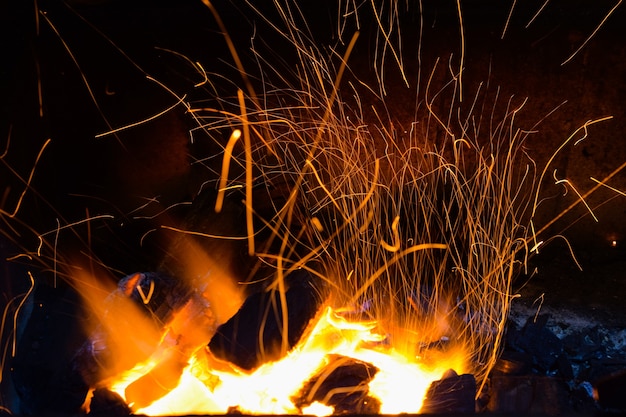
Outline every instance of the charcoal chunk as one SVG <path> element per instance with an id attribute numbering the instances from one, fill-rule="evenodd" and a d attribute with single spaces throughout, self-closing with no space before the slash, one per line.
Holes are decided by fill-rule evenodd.
<path id="1" fill-rule="evenodd" d="M 286 327 L 288 334 L 288 349 L 293 348 L 300 339 L 310 322 L 316 315 L 323 299 L 319 287 L 315 285 L 311 276 L 307 271 L 299 270 L 289 275 L 290 287 L 285 294 L 287 313 L 287 325 L 283 326 L 282 320 L 283 314 L 283 307 L 280 300 L 280 295 L 277 291 L 259 292 L 248 297 L 238 312 L 225 323 L 220 326 L 208 345 L 213 355 L 219 359 L 228 361 L 245 370 L 252 370 L 266 362 L 278 359 L 287 352 L 282 352 L 283 328 Z"/>
<path id="2" fill-rule="evenodd" d="M 159 363 L 148 373 L 129 384 L 125 391 L 125 396 L 129 404 L 133 404 L 133 409 L 140 409 L 146 407 L 158 399 L 162 397 L 177 387 L 188 359 L 186 352 L 182 352 L 177 349 L 170 349 L 166 358 Z"/>
<path id="3" fill-rule="evenodd" d="M 32 312 L 17 346 L 17 353 L 11 360 L 10 365 L 12 380 L 20 405 L 19 413 L 25 415 L 47 413 L 77 413 L 84 401 L 89 388 L 78 373 L 73 370 L 70 363 L 72 355 L 84 341 L 86 337 L 82 330 L 83 324 L 80 319 L 84 313 L 80 306 L 80 299 L 74 290 L 61 283 L 55 288 L 42 284 L 37 286 L 32 297 Z"/>
<path id="4" fill-rule="evenodd" d="M 131 409 L 128 407 L 123 398 L 116 393 L 104 388 L 99 388 L 94 391 L 90 404 L 90 408 L 89 415 L 106 416 L 125 416 L 131 414 Z"/>
<path id="5" fill-rule="evenodd" d="M 491 372 L 491 375 L 520 375 L 528 373 L 531 369 L 533 358 L 529 355 L 527 353 L 514 351 L 504 351 L 496 362 Z"/>
<path id="6" fill-rule="evenodd" d="M 471 414 L 475 413 L 476 406 L 475 401 L 477 387 L 474 376 L 470 374 L 457 375 L 454 371 L 450 371 L 440 380 L 432 382 L 426 394 L 420 413 L 429 414 Z"/>
<path id="7" fill-rule="evenodd" d="M 187 302 L 193 290 L 185 284 L 184 280 L 177 279 L 161 272 L 143 272 L 129 275 L 123 278 L 118 284 L 118 288 L 115 295 L 122 295 L 130 298 L 150 316 L 158 325 L 162 325 L 170 320 L 172 314 Z M 112 298 L 109 308 L 115 308 L 115 300 Z"/>
<path id="8" fill-rule="evenodd" d="M 546 326 L 549 316 L 544 314 L 536 317 L 530 317 L 526 322 L 524 326 L 516 336 L 513 342 L 515 348 L 532 355 L 536 367 L 541 371 L 548 371 L 554 367 L 558 358 L 564 352 L 563 342 L 549 329 Z"/>
<path id="9" fill-rule="evenodd" d="M 174 312 L 181 308 L 189 299 L 192 292 L 183 282 L 162 273 L 154 272 L 145 272 L 128 275 L 119 281 L 117 289 L 107 296 L 104 302 L 106 314 L 116 314 L 122 304 L 131 300 L 149 319 L 155 330 L 160 329 L 170 320 Z M 91 334 L 86 342 L 76 351 L 72 361 L 72 367 L 75 371 L 80 373 L 84 381 L 90 386 L 96 385 L 99 380 L 111 376 L 111 372 L 130 368 L 135 365 L 136 359 L 139 355 L 135 350 L 139 351 L 137 347 L 130 343 L 124 346 L 124 350 L 129 354 L 122 357 L 112 358 L 112 341 L 104 327 L 99 326 Z M 132 328 L 138 324 L 129 321 L 121 314 L 116 325 Z M 113 362 L 117 363 L 118 369 L 110 368 Z"/>
<path id="10" fill-rule="evenodd" d="M 566 411 L 570 412 L 568 389 L 564 382 L 560 379 L 552 377 L 536 375 L 510 376 L 493 376 L 490 380 L 490 396 L 487 411 L 498 414 L 533 415 L 562 415 Z"/>
<path id="11" fill-rule="evenodd" d="M 594 398 L 603 409 L 612 412 L 626 412 L 626 369 L 625 369 L 604 377 L 600 379 L 593 384 L 593 392 Z"/>
<path id="12" fill-rule="evenodd" d="M 334 408 L 334 414 L 377 414 L 380 409 L 380 402 L 369 395 L 369 383 L 378 371 L 374 365 L 355 359 L 340 355 L 327 355 L 327 364 L 305 383 L 294 402 L 300 409 L 314 402 L 318 402 Z"/>
<path id="13" fill-rule="evenodd" d="M 570 360 L 567 355 L 561 353 L 558 357 L 556 362 L 558 373 L 561 377 L 567 380 L 571 380 L 574 379 L 574 371 Z"/>

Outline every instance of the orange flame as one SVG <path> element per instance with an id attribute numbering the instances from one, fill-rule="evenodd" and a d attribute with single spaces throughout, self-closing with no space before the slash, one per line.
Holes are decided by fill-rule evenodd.
<path id="1" fill-rule="evenodd" d="M 445 353 L 445 358 L 438 358 L 429 366 L 422 357 L 406 355 L 387 345 L 385 335 L 375 333 L 376 322 L 350 322 L 334 310 L 327 306 L 306 338 L 284 358 L 279 361 L 265 364 L 249 374 L 233 369 L 216 369 L 215 361 L 205 348 L 195 352 L 177 380 L 178 385 L 161 398 L 146 407 L 134 407 L 136 412 L 149 415 L 168 415 L 196 413 L 226 413 L 235 409 L 246 413 L 259 414 L 296 414 L 303 413 L 321 415 L 333 414 L 333 408 L 312 400 L 316 386 L 309 392 L 308 397 L 300 400 L 301 406 L 297 406 L 295 402 L 304 383 L 326 366 L 331 355 L 340 355 L 373 365 L 379 370 L 365 389 L 369 390 L 369 395 L 381 401 L 380 412 L 385 414 L 408 413 L 418 413 L 421 409 L 423 398 L 431 382 L 440 378 L 446 370 L 451 368 L 461 373 L 466 367 L 463 349 L 451 349 Z M 155 368 L 156 362 L 150 361 L 131 372 L 111 388 L 123 397 L 128 394 L 129 382 Z M 347 387 L 346 390 L 358 390 L 364 387 Z"/>

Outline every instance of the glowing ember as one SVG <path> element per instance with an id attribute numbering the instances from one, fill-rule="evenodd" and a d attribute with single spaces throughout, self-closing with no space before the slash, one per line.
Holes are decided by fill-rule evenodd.
<path id="1" fill-rule="evenodd" d="M 388 339 L 374 331 L 376 322 L 348 322 L 335 311 L 327 307 L 306 338 L 282 360 L 265 364 L 248 374 L 232 369 L 228 371 L 213 369 L 208 365 L 212 360 L 208 351 L 201 349 L 191 357 L 180 378 L 179 384 L 160 399 L 136 412 L 151 415 L 165 415 L 195 413 L 225 413 L 235 409 L 247 413 L 295 414 L 300 413 L 327 415 L 334 413 L 333 407 L 327 404 L 333 395 L 360 392 L 364 392 L 380 402 L 379 412 L 387 414 L 405 413 L 419 413 L 423 398 L 431 382 L 441 378 L 445 371 L 452 368 L 459 372 L 466 368 L 463 351 L 451 349 L 444 353 L 445 358 L 438 358 L 435 366 L 428 366 L 418 356 L 408 357 L 387 344 Z M 313 401 L 324 382 L 340 361 L 331 364 L 331 357 L 345 357 L 344 364 L 350 357 L 378 370 L 367 385 L 331 387 L 322 401 Z M 124 397 L 132 383 L 158 365 L 152 362 L 132 370 L 110 388 Z M 307 394 L 302 396 L 301 388 L 317 371 L 318 379 L 311 385 Z"/>

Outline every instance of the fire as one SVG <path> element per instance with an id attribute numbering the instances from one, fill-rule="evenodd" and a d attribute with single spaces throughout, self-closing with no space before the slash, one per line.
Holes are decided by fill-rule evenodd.
<path id="1" fill-rule="evenodd" d="M 222 414 L 234 410 L 255 414 L 301 414 L 329 415 L 336 411 L 327 403 L 334 394 L 362 392 L 381 404 L 377 411 L 385 414 L 416 413 L 420 411 L 424 396 L 431 382 L 440 378 L 450 368 L 462 373 L 466 367 L 464 351 L 460 349 L 451 349 L 445 352 L 444 358 L 437 358 L 434 365 L 427 364 L 423 357 L 406 355 L 390 345 L 390 336 L 377 333 L 377 323 L 373 321 L 350 321 L 343 317 L 340 311 L 325 306 L 305 339 L 281 360 L 264 364 L 251 373 L 246 373 L 234 368 L 222 369 L 212 368 L 210 364 L 215 363 L 207 349 L 200 349 L 191 356 L 180 377 L 176 386 L 158 400 L 147 406 L 135 409 L 136 413 L 151 415 L 167 415 L 197 413 L 210 414 L 217 413 Z M 364 385 L 344 387 L 333 387 L 324 394 L 322 387 L 326 379 L 338 367 L 355 361 L 367 365 L 368 369 L 375 369 L 375 375 Z M 153 360 L 134 368 L 110 387 L 123 398 L 132 383 L 159 365 Z M 317 399 L 321 393 L 324 398 Z"/>

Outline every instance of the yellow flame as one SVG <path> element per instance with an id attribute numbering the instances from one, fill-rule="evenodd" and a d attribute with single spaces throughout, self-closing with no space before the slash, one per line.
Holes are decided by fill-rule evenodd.
<path id="1" fill-rule="evenodd" d="M 306 407 L 303 407 L 302 412 L 307 415 L 326 416 L 333 414 L 334 408 L 323 404 L 319 402 L 315 401 L 310 405 Z"/>
<path id="2" fill-rule="evenodd" d="M 309 398 L 300 409 L 294 402 L 304 383 L 308 381 L 327 364 L 329 355 L 343 355 L 375 366 L 379 370 L 369 384 L 369 395 L 381 401 L 380 412 L 385 414 L 416 413 L 420 411 L 425 393 L 432 381 L 440 379 L 445 371 L 452 368 L 459 372 L 466 371 L 465 356 L 462 350 L 448 350 L 432 361 L 432 365 L 422 357 L 406 355 L 382 342 L 386 340 L 386 336 L 375 332 L 379 325 L 374 321 L 356 322 L 348 320 L 328 306 L 323 312 L 305 339 L 285 357 L 279 361 L 265 364 L 249 374 L 233 369 L 212 369 L 208 363 L 216 363 L 214 359 L 205 360 L 212 355 L 206 349 L 196 352 L 183 372 L 178 386 L 158 400 L 148 406 L 134 411 L 139 414 L 154 415 L 178 415 L 194 413 L 226 413 L 234 410 L 254 414 L 302 414 L 329 415 L 333 413 L 332 407 Z M 134 375 L 126 374 L 126 382 L 114 385 L 111 389 L 123 396 L 130 379 L 149 371 L 154 364 L 149 362 L 140 370 L 134 370 Z"/>

